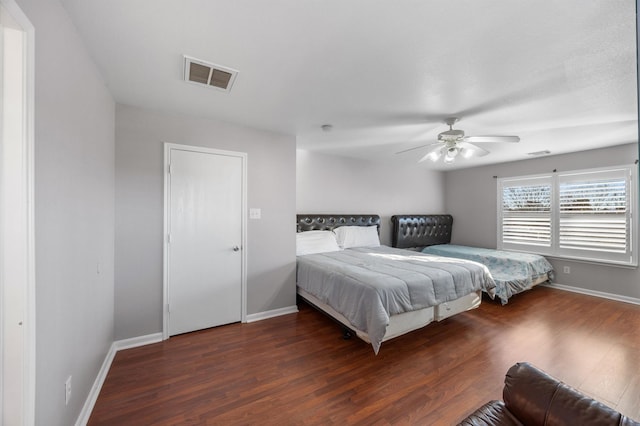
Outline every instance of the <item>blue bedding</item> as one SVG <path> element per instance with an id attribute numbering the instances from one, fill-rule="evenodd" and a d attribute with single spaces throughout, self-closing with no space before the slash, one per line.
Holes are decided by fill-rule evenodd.
<path id="1" fill-rule="evenodd" d="M 503 305 L 507 303 L 511 296 L 531 288 L 535 282 L 546 274 L 549 280 L 554 280 L 553 266 L 543 256 L 532 254 L 447 244 L 428 246 L 422 250 L 424 253 L 471 260 L 481 263 L 487 266 L 496 284 L 496 294 L 500 299 Z"/>

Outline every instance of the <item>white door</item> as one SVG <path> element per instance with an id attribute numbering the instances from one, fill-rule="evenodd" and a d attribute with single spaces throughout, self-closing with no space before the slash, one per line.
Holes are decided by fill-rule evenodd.
<path id="1" fill-rule="evenodd" d="M 243 154 L 194 148 L 190 149 L 173 145 L 168 148 L 168 166 L 167 245 L 168 336 L 240 321 L 242 317 L 243 273 L 243 229 L 245 156 Z"/>

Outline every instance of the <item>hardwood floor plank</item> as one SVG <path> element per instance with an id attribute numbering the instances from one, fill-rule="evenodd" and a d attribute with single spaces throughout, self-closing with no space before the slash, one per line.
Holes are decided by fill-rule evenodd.
<path id="1" fill-rule="evenodd" d="M 632 377 L 630 382 L 621 398 L 621 400 L 615 408 L 626 416 L 636 419 L 640 419 L 640 375 L 636 375 Z"/>
<path id="2" fill-rule="evenodd" d="M 490 400 L 501 398 L 505 372 L 517 361 L 528 361 L 556 377 L 637 419 L 640 415 L 640 380 L 638 373 L 640 362 L 640 306 L 606 300 L 544 287 L 539 287 L 514 297 L 505 305 L 486 299 L 477 310 L 464 313 L 384 343 L 377 357 L 369 345 L 357 338 L 342 340 L 340 325 L 304 303 L 300 304 L 298 313 L 247 324 L 234 324 L 173 337 L 160 343 L 122 351 L 116 355 L 90 419 L 89 425 L 252 425 L 296 425 L 353 424 L 372 425 L 455 424 L 480 405 Z"/>
<path id="3" fill-rule="evenodd" d="M 610 349 L 602 359 L 591 372 L 588 378 L 579 387 L 580 390 L 590 395 L 597 395 L 604 402 L 615 408 L 634 376 L 628 374 L 634 367 L 640 372 L 640 353 L 632 347 L 621 344 L 612 344 Z"/>

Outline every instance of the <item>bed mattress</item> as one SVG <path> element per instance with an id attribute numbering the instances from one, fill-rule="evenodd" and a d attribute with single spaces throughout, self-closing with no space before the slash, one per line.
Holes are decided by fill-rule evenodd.
<path id="1" fill-rule="evenodd" d="M 500 299 L 502 304 L 506 304 L 511 296 L 529 289 L 534 285 L 554 278 L 552 265 L 542 256 L 533 254 L 449 244 L 428 246 L 422 250 L 423 253 L 475 261 L 487 266 L 496 284 L 496 294 Z"/>
<path id="2" fill-rule="evenodd" d="M 346 318 L 353 326 L 367 333 L 376 354 L 385 335 L 391 316 L 449 303 L 481 290 L 493 295 L 495 291 L 495 283 L 487 267 L 477 262 L 431 255 L 395 248 L 382 246 L 366 248 L 353 248 L 335 252 L 297 256 L 297 283 L 299 287 Z"/>

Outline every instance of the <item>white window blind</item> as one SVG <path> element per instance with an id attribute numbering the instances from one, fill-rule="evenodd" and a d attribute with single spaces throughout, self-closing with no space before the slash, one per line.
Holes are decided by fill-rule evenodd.
<path id="1" fill-rule="evenodd" d="M 635 198 L 637 174 L 637 165 L 613 168 L 588 170 L 518 178 L 499 179 L 498 192 L 499 209 L 498 232 L 498 247 L 569 258 L 632 265 L 637 265 L 637 226 L 634 222 Z"/>
<path id="2" fill-rule="evenodd" d="M 630 210 L 629 171 L 625 168 L 608 170 L 558 175 L 559 195 L 559 254 L 594 257 L 602 259 L 623 261 L 630 256 L 631 235 L 632 229 Z"/>
<path id="3" fill-rule="evenodd" d="M 551 247 L 551 197 L 552 193 L 551 182 L 551 177 L 541 177 L 539 178 L 507 181 L 503 181 L 501 210 L 502 214 L 502 242 L 506 245 L 533 245 L 541 247 Z"/>

